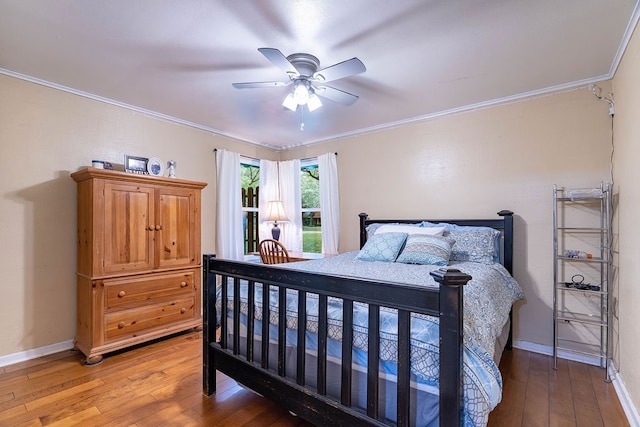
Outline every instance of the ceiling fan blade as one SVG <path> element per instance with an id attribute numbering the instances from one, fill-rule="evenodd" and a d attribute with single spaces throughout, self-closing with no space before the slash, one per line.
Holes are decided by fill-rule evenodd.
<path id="1" fill-rule="evenodd" d="M 290 76 L 295 76 L 300 75 L 298 71 L 287 59 L 278 49 L 272 48 L 259 48 L 258 50 L 268 59 L 275 65 L 284 71 Z"/>
<path id="2" fill-rule="evenodd" d="M 255 82 L 235 83 L 231 84 L 238 89 L 251 88 L 277 87 L 282 87 L 290 85 L 293 81 L 289 81 L 285 82 Z"/>
<path id="3" fill-rule="evenodd" d="M 364 72 L 366 68 L 362 62 L 357 58 L 354 58 L 338 63 L 318 71 L 313 74 L 313 79 L 322 82 L 334 81 L 340 79 Z"/>
<path id="4" fill-rule="evenodd" d="M 314 91 L 316 95 L 326 98 L 332 101 L 340 103 L 346 105 L 351 105 L 357 101 L 359 97 L 350 93 L 328 86 L 314 86 Z"/>

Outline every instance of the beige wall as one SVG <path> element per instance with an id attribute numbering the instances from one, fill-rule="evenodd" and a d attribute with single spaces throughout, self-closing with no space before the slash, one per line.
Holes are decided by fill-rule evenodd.
<path id="1" fill-rule="evenodd" d="M 627 48 L 613 81 L 616 109 L 614 128 L 616 150 L 615 154 L 614 169 L 615 187 L 619 193 L 618 209 L 614 218 L 614 228 L 619 231 L 617 262 L 618 267 L 617 281 L 619 300 L 619 306 L 617 311 L 619 339 L 615 341 L 616 347 L 615 359 L 622 379 L 636 408 L 640 408 L 640 371 L 637 367 L 640 350 L 640 286 L 638 282 L 640 275 L 640 263 L 637 258 L 640 253 L 640 221 L 640 169 L 638 165 L 640 153 L 640 32 L 637 27 Z"/>
<path id="2" fill-rule="evenodd" d="M 372 217 L 437 218 L 464 217 L 493 218 L 502 208 L 515 211 L 515 256 L 514 275 L 524 288 L 526 299 L 516 308 L 514 339 L 527 343 L 552 346 L 552 187 L 554 183 L 567 187 L 596 186 L 609 179 L 609 164 L 611 141 L 611 123 L 607 104 L 597 100 L 589 90 L 583 89 L 497 107 L 479 110 L 397 128 L 284 152 L 283 158 L 307 157 L 333 151 L 338 153 L 341 211 L 341 251 L 358 249 L 357 213 L 366 212 Z M 602 82 L 605 93 L 610 90 L 609 82 Z"/>
<path id="3" fill-rule="evenodd" d="M 97 158 L 122 165 L 124 154 L 177 160 L 177 177 L 207 182 L 202 201 L 203 235 L 203 252 L 214 252 L 215 172 L 214 148 L 227 148 L 252 157 L 277 158 L 277 154 L 272 151 L 148 116 L 126 109 L 6 76 L 0 75 L 0 269 L 3 277 L 0 287 L 0 356 L 72 340 L 75 334 L 76 186 L 69 174 Z"/>

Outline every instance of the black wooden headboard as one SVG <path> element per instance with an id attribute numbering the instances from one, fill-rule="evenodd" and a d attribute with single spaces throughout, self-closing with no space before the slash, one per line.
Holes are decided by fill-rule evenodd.
<path id="1" fill-rule="evenodd" d="M 360 221 L 360 247 L 363 247 L 367 239 L 367 226 L 374 223 L 398 223 L 402 224 L 413 223 L 419 223 L 423 221 L 428 221 L 432 223 L 449 223 L 464 226 L 476 226 L 491 227 L 501 232 L 500 242 L 501 262 L 508 271 L 513 275 L 513 212 L 509 210 L 503 210 L 497 213 L 501 218 L 491 219 L 374 219 L 368 219 L 368 214 L 364 213 L 359 213 Z"/>

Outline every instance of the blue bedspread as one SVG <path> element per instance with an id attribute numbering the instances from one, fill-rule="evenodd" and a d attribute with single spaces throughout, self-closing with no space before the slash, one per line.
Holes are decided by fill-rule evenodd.
<path id="1" fill-rule="evenodd" d="M 524 296 L 520 287 L 501 264 L 484 264 L 468 262 L 459 262 L 449 264 L 473 277 L 464 288 L 464 352 L 463 371 L 465 424 L 472 426 L 486 425 L 489 413 L 501 400 L 502 380 L 498 368 L 493 360 L 494 344 L 507 321 L 512 304 Z M 424 286 L 438 286 L 429 273 L 440 266 L 361 261 L 354 259 L 358 252 L 348 252 L 335 257 L 280 265 L 277 268 L 283 268 L 333 274 Z M 411 361 L 414 378 L 420 388 L 434 394 L 438 394 L 439 341 L 438 318 L 414 313 L 412 320 L 411 336 L 412 350 Z M 388 374 L 394 374 L 397 350 L 397 310 L 381 307 L 380 346 L 382 365 Z M 354 348 L 367 351 L 367 304 L 354 303 Z M 328 337 L 337 341 L 341 341 L 342 325 L 342 305 L 340 299 L 328 298 Z M 317 295 L 307 294 L 307 331 L 317 332 L 318 300 Z M 287 328 L 297 329 L 297 291 L 289 290 L 287 294 Z M 270 293 L 270 323 L 278 324 L 277 307 L 278 303 L 277 288 L 273 287 Z M 263 320 L 259 303 L 262 299 L 262 286 L 256 286 L 256 320 Z M 241 311 L 246 313 L 246 284 L 241 287 Z"/>

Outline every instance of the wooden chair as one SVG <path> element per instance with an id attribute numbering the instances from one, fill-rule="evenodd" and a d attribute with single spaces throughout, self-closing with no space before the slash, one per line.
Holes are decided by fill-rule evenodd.
<path id="1" fill-rule="evenodd" d="M 289 255 L 284 245 L 278 241 L 271 239 L 266 239 L 261 241 L 259 245 L 259 249 L 261 260 L 263 264 L 272 264 L 285 263 L 290 262 Z"/>

